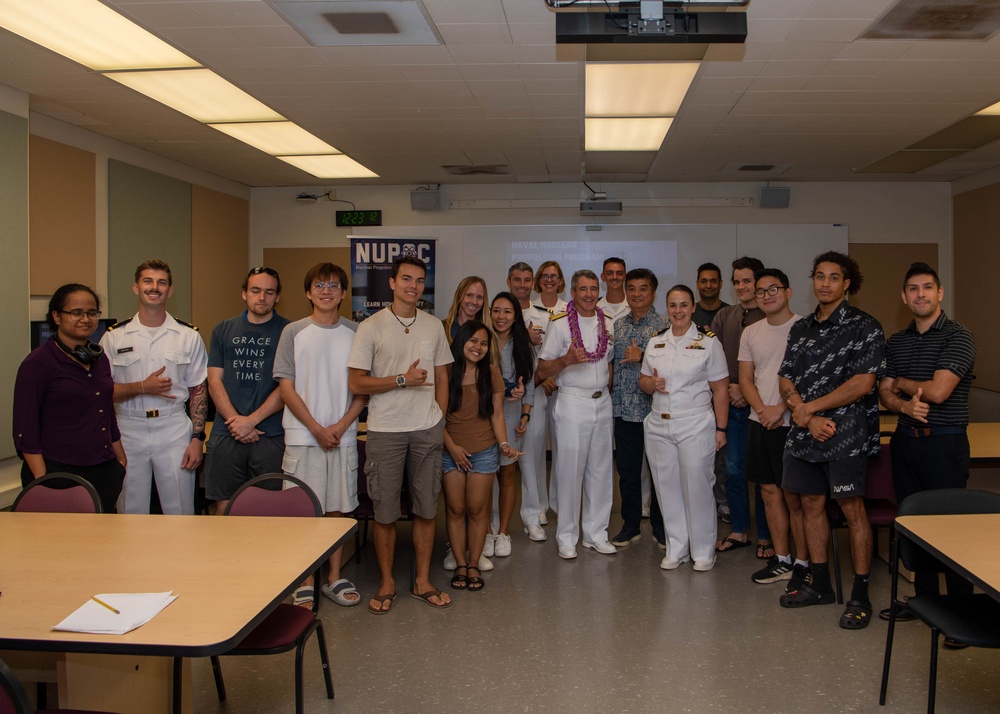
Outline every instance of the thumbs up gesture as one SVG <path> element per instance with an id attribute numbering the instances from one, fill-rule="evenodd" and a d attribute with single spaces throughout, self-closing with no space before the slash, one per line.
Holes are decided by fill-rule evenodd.
<path id="1" fill-rule="evenodd" d="M 520 401 L 524 396 L 526 391 L 523 382 L 523 377 L 518 377 L 517 386 L 511 389 L 508 401 Z"/>
<path id="2" fill-rule="evenodd" d="M 427 382 L 428 374 L 427 370 L 419 368 L 420 359 L 418 358 L 404 375 L 407 387 L 426 386 L 433 386 L 433 382 Z"/>
<path id="3" fill-rule="evenodd" d="M 655 390 L 662 393 L 666 394 L 670 393 L 666 389 L 666 382 L 665 378 L 658 375 L 656 368 L 653 368 L 653 385 Z"/>
<path id="4" fill-rule="evenodd" d="M 927 423 L 927 416 L 929 412 L 929 404 L 921 400 L 923 392 L 922 388 L 918 388 L 917 392 L 910 400 L 907 404 L 904 410 L 909 416 L 923 423 Z"/>
<path id="5" fill-rule="evenodd" d="M 578 344 L 576 340 L 574 339 L 563 359 L 567 366 L 580 363 L 587 361 L 587 358 L 585 350 L 583 346 Z"/>
<path id="6" fill-rule="evenodd" d="M 528 332 L 531 343 L 534 346 L 540 346 L 543 340 L 543 332 L 541 327 L 534 325 L 533 321 L 529 321 L 528 326 Z"/>
<path id="7" fill-rule="evenodd" d="M 642 357 L 642 350 L 637 344 L 636 340 L 633 338 L 630 345 L 625 348 L 623 362 L 628 363 L 637 363 L 641 361 Z"/>

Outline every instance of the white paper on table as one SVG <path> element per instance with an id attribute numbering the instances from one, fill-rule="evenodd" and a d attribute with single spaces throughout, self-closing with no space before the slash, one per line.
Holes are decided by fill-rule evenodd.
<path id="1" fill-rule="evenodd" d="M 93 599 L 89 600 L 52 629 L 54 630 L 98 634 L 124 634 L 144 624 L 149 621 L 176 599 L 175 595 L 171 591 L 160 593 L 104 593 L 93 596 L 120 611 L 116 614 Z"/>

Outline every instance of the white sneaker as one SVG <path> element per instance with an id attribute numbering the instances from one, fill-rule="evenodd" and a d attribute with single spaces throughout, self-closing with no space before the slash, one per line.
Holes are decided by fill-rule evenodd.
<path id="1" fill-rule="evenodd" d="M 583 541 L 583 546 L 586 548 L 592 549 L 601 554 L 613 554 L 617 553 L 617 549 L 607 540 L 593 542 Z"/>
<path id="2" fill-rule="evenodd" d="M 538 525 L 529 525 L 524 527 L 524 531 L 532 541 L 541 542 L 546 541 L 547 535 L 542 527 Z"/>
<path id="3" fill-rule="evenodd" d="M 666 555 L 661 561 L 660 568 L 666 570 L 673 570 L 678 568 L 682 564 L 688 562 L 689 558 L 688 557 L 680 558 L 674 558 Z"/>
<path id="4" fill-rule="evenodd" d="M 495 556 L 495 542 L 496 536 L 490 533 L 487 533 L 485 540 L 483 551 L 483 556 L 488 558 Z"/>
<path id="5" fill-rule="evenodd" d="M 538 521 L 540 526 L 544 526 L 548 524 L 547 516 L 545 512 L 543 512 L 539 514 Z"/>
<path id="6" fill-rule="evenodd" d="M 506 557 L 511 555 L 512 549 L 511 539 L 509 534 L 500 533 L 494 537 L 494 555 L 497 557 Z"/>
<path id="7" fill-rule="evenodd" d="M 700 560 L 695 560 L 693 567 L 694 570 L 704 572 L 712 570 L 716 562 L 716 557 L 713 556 L 708 559 Z"/>
<path id="8" fill-rule="evenodd" d="M 455 557 L 449 544 L 447 548 L 446 554 L 444 558 L 443 565 L 444 569 L 450 571 L 455 570 L 457 566 L 457 562 Z"/>
<path id="9" fill-rule="evenodd" d="M 558 549 L 558 554 L 560 558 L 567 559 L 575 559 L 577 556 L 577 551 L 575 547 L 571 546 L 560 546 Z"/>
<path id="10" fill-rule="evenodd" d="M 485 555 L 481 555 L 479 562 L 479 567 L 480 571 L 485 572 L 490 571 L 494 569 L 494 565 Z"/>

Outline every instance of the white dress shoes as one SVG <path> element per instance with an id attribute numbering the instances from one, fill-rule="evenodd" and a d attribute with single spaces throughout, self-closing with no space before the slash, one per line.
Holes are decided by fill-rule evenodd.
<path id="1" fill-rule="evenodd" d="M 531 541 L 542 542 L 546 540 L 547 536 L 543 528 L 538 525 L 529 525 L 524 527 L 524 531 L 528 536 Z"/>
<path id="2" fill-rule="evenodd" d="M 688 562 L 689 558 L 688 557 L 676 558 L 669 556 L 665 556 L 661 561 L 660 568 L 666 570 L 673 570 L 678 568 L 682 564 Z"/>
<path id="3" fill-rule="evenodd" d="M 712 570 L 716 562 L 716 557 L 712 555 L 709 559 L 695 560 L 693 567 L 694 570 L 704 572 Z"/>
<path id="4" fill-rule="evenodd" d="M 617 553 L 617 549 L 607 540 L 593 542 L 583 541 L 583 546 L 586 548 L 592 549 L 601 554 L 613 554 Z"/>
<path id="5" fill-rule="evenodd" d="M 571 546 L 560 546 L 558 549 L 558 554 L 560 558 L 567 559 L 575 559 L 577 556 L 577 551 L 575 547 Z"/>

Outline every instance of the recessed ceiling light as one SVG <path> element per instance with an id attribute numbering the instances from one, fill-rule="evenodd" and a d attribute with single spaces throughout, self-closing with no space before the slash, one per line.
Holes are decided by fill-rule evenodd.
<path id="1" fill-rule="evenodd" d="M 585 151 L 658 151 L 673 120 L 669 117 L 648 117 L 646 118 L 585 118 Z"/>
<path id="2" fill-rule="evenodd" d="M 189 69 L 134 72 L 108 72 L 106 76 L 182 113 L 204 123 L 278 121 L 286 119 L 256 99 L 209 69 Z"/>
<path id="3" fill-rule="evenodd" d="M 586 96 L 585 117 L 661 116 L 675 116 L 700 64 L 692 62 L 650 64 L 622 63 L 600 64 L 590 63 L 586 65 Z"/>
<path id="4" fill-rule="evenodd" d="M 271 155 L 298 155 L 337 154 L 341 152 L 292 122 L 288 121 L 274 122 L 232 123 L 209 124 L 214 128 L 236 139 Z"/>
<path id="5" fill-rule="evenodd" d="M 277 158 L 305 171 L 318 178 L 378 178 L 377 174 L 366 168 L 356 161 L 345 155 L 297 156 L 277 156 Z"/>
<path id="6" fill-rule="evenodd" d="M 0 0 L 0 26 L 27 39 L 95 70 L 102 71 L 108 70 L 199 67 L 199 63 L 97 0 Z"/>

